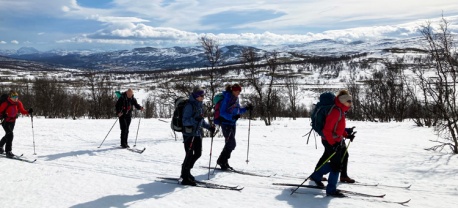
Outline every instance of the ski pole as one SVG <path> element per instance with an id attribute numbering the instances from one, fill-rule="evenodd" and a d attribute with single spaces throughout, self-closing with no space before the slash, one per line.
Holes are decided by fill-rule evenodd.
<path id="1" fill-rule="evenodd" d="M 342 161 L 340 162 L 343 162 L 345 155 L 346 155 L 351 142 L 351 139 L 349 143 L 347 147 L 346 145 L 346 149 L 342 157 Z M 352 132 L 352 135 L 356 134 L 357 132 L 356 130 L 353 134 Z M 353 128 L 355 128 L 354 126 Z"/>
<path id="2" fill-rule="evenodd" d="M 100 148 L 109 134 L 116 123 L 119 119 L 119 116 L 115 121 L 113 125 L 110 129 L 106 136 L 105 137 L 102 142 L 98 147 L 99 148 Z"/>
<path id="3" fill-rule="evenodd" d="M 313 173 L 306 178 L 301 184 L 292 191 L 290 195 L 291 195 L 305 183 L 309 178 L 323 166 L 337 153 L 335 152 L 324 161 L 326 162 L 324 162 L 317 168 L 316 169 Z"/>
<path id="4" fill-rule="evenodd" d="M 247 153 L 247 157 L 246 162 L 248 165 L 249 159 L 248 161 L 249 152 L 250 136 L 251 119 L 252 112 L 250 109 L 249 118 L 249 122 L 248 137 L 248 142 Z"/>
<path id="5" fill-rule="evenodd" d="M 208 170 L 208 180 L 210 180 L 210 174 L 211 164 L 212 152 L 212 148 L 213 144 L 214 132 L 211 136 L 211 141 L 210 156 Z"/>
<path id="6" fill-rule="evenodd" d="M 32 129 L 33 141 L 34 155 L 36 155 L 35 148 L 34 134 L 33 119 L 33 113 L 31 113 L 31 119 Z"/>
<path id="7" fill-rule="evenodd" d="M 139 128 L 141 120 L 141 117 L 140 117 L 137 130 L 136 138 L 135 142 L 134 147 L 136 147 L 136 143 L 137 141 Z"/>

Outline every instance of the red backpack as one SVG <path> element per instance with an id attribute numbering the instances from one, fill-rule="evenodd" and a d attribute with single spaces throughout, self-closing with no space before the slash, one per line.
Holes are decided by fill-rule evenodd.
<path id="1" fill-rule="evenodd" d="M 222 100 L 224 100 L 224 95 L 221 93 L 219 93 L 215 95 L 213 99 L 214 109 L 214 118 L 213 120 L 214 124 L 219 125 L 221 124 L 220 117 L 220 108 Z"/>

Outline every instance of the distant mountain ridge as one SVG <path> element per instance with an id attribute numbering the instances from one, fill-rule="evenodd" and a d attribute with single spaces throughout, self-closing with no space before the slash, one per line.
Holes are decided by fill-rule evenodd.
<path id="1" fill-rule="evenodd" d="M 122 50 L 105 52 L 73 51 L 69 51 L 65 52 L 60 50 L 42 52 L 30 47 L 21 48 L 15 52 L 9 51 L 0 51 L 0 55 L 16 59 L 33 61 L 73 68 L 96 70 L 117 70 L 124 71 L 147 70 L 178 69 L 196 67 L 204 67 L 208 65 L 203 49 L 200 47 L 183 47 L 161 48 L 148 47 L 140 48 L 135 48 L 131 50 Z M 250 47 L 246 46 L 236 46 L 234 45 L 221 47 L 223 64 L 228 64 L 237 63 L 242 50 Z M 261 51 L 259 48 L 254 51 Z"/>
<path id="2" fill-rule="evenodd" d="M 0 55 L 16 59 L 25 60 L 54 65 L 63 67 L 87 70 L 135 71 L 147 71 L 169 69 L 178 69 L 209 66 L 202 47 L 177 47 L 168 48 L 157 48 L 151 47 L 135 48 L 131 50 L 103 51 L 73 51 L 55 50 L 42 52 L 30 47 L 21 48 L 16 51 L 0 51 Z M 338 56 L 365 53 L 380 53 L 393 52 L 391 48 L 401 49 L 404 48 L 422 49 L 422 37 L 413 37 L 402 39 L 382 39 L 378 41 L 356 41 L 348 42 L 329 39 L 323 39 L 300 44 L 294 44 L 278 46 L 268 46 L 264 48 L 252 48 L 257 52 L 275 51 L 280 52 L 282 57 L 293 59 L 297 58 L 292 54 L 300 54 L 310 56 Z M 250 46 L 230 45 L 228 46 L 221 46 L 223 65 L 239 63 L 241 52 Z"/>

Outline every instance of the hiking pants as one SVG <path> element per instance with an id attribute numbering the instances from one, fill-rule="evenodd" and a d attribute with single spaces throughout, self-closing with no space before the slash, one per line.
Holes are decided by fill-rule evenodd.
<path id="1" fill-rule="evenodd" d="M 192 169 L 196 161 L 201 157 L 202 151 L 202 141 L 201 137 L 193 136 L 183 136 L 184 140 L 185 157 L 182 166 L 182 178 L 188 177 L 188 174 L 190 174 L 190 169 Z"/>
<path id="2" fill-rule="evenodd" d="M 131 121 L 131 117 L 122 115 L 119 119 L 119 120 L 121 132 L 121 145 L 123 146 L 127 146 L 128 144 L 128 139 L 129 129 Z"/>
<path id="3" fill-rule="evenodd" d="M 345 150 L 345 148 L 341 148 L 330 160 L 330 165 L 332 169 L 332 171 L 339 172 L 341 171 L 342 165 L 342 157 Z M 322 156 L 319 160 L 315 168 L 315 170 L 325 162 L 325 160 L 329 158 L 334 152 L 334 151 L 331 145 L 324 139 L 322 139 L 322 143 L 325 149 L 324 148 L 324 152 Z M 348 162 L 348 157 L 347 160 Z"/>
<path id="4" fill-rule="evenodd" d="M 2 126 L 5 132 L 5 136 L 0 140 L 0 147 L 3 147 L 6 143 L 5 152 L 9 152 L 12 151 L 12 144 L 14 136 L 13 132 L 15 124 L 15 122 L 8 122 L 4 121 L 2 124 Z"/>

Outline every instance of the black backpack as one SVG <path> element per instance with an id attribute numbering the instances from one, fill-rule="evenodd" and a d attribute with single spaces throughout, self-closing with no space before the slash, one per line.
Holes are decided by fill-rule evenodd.
<path id="1" fill-rule="evenodd" d="M 183 123 L 182 123 L 184 107 L 185 107 L 189 100 L 188 98 L 182 97 L 178 97 L 175 101 L 175 108 L 172 119 L 171 125 L 171 129 L 174 131 L 179 132 L 183 132 Z"/>
<path id="2" fill-rule="evenodd" d="M 334 100 L 335 100 L 335 96 L 333 93 L 329 92 L 325 92 L 320 95 L 319 102 L 317 103 L 312 111 L 311 118 L 311 125 L 313 130 L 323 137 L 324 136 L 322 131 L 324 127 L 326 119 L 326 117 L 330 114 L 331 110 L 335 107 Z M 341 113 L 338 120 L 339 122 L 341 119 Z M 341 112 L 341 108 L 337 108 L 340 112 Z"/>
<path id="3" fill-rule="evenodd" d="M 7 102 L 9 96 L 7 95 L 9 94 L 2 94 L 0 97 L 0 105 L 4 103 L 5 102 Z M 6 116 L 5 111 L 6 113 L 6 110 L 8 107 L 2 112 L 0 112 L 0 119 L 2 119 L 3 120 Z"/>

